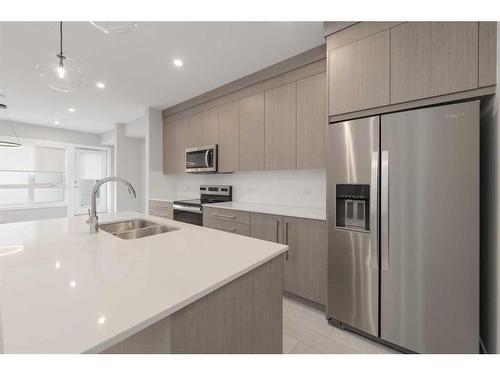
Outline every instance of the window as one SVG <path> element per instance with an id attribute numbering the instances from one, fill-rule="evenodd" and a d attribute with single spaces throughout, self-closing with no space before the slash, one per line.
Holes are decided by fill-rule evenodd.
<path id="1" fill-rule="evenodd" d="M 66 151 L 62 148 L 58 148 L 24 145 L 20 148 L 0 148 L 0 207 L 34 206 L 42 204 L 59 203 L 65 202 L 66 198 L 65 168 L 66 164 Z"/>

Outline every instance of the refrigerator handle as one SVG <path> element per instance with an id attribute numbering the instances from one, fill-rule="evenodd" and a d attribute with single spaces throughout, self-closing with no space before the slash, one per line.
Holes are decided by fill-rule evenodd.
<path id="1" fill-rule="evenodd" d="M 382 271 L 389 271 L 389 151 L 382 151 L 381 160 L 381 236 L 380 240 L 381 248 L 381 255 Z"/>
<path id="2" fill-rule="evenodd" d="M 370 205 L 369 209 L 370 215 L 370 231 L 371 253 L 371 267 L 378 268 L 378 181 L 379 159 L 379 153 L 376 151 L 372 152 L 371 171 L 370 198 Z"/>

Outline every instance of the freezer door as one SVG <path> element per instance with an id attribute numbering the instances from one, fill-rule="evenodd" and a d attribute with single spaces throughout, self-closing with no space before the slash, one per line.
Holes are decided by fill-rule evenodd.
<path id="1" fill-rule="evenodd" d="M 327 315 L 343 323 L 373 335 L 378 335 L 378 301 L 379 279 L 377 246 L 378 238 L 377 224 L 378 178 L 379 117 L 373 117 L 328 125 L 327 197 L 328 245 L 328 284 Z M 349 228 L 338 228 L 336 220 L 336 202 L 337 185 L 356 184 L 369 185 L 370 193 L 370 217 L 369 230 Z"/>
<path id="2" fill-rule="evenodd" d="M 381 119 L 381 239 L 381 338 L 416 352 L 425 353 L 477 353 L 479 348 L 479 101 L 385 115 Z"/>

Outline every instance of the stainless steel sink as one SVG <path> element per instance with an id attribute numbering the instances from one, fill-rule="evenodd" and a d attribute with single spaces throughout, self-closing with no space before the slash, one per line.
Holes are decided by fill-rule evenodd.
<path id="1" fill-rule="evenodd" d="M 141 219 L 133 219 L 124 221 L 100 224 L 98 225 L 99 229 L 111 234 L 119 238 L 126 239 L 135 239 L 159 234 L 177 230 L 179 228 Z"/>

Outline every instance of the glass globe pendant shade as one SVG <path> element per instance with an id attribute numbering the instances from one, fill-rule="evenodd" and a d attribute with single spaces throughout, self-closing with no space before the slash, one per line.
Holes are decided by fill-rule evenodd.
<path id="1" fill-rule="evenodd" d="M 81 86 L 84 81 L 83 73 L 77 62 L 67 56 L 61 54 L 49 53 L 42 56 L 41 57 L 36 65 L 36 68 L 42 81 L 46 82 L 51 88 L 63 92 L 71 92 L 76 90 Z"/>
<path id="2" fill-rule="evenodd" d="M 106 34 L 117 33 L 127 33 L 133 30 L 137 27 L 137 23 L 133 22 L 108 22 L 92 21 L 88 21 L 99 30 Z"/>

